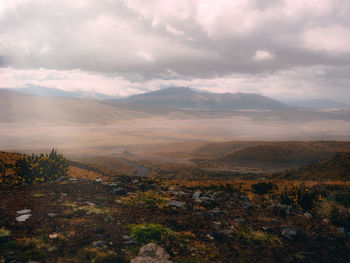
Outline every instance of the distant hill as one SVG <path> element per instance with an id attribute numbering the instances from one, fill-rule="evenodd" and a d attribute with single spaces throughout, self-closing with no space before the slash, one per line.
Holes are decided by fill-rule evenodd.
<path id="1" fill-rule="evenodd" d="M 281 177 L 286 179 L 311 180 L 350 180 L 350 153 L 346 153 L 342 154 L 338 154 L 333 158 L 320 161 L 314 164 L 309 165 L 305 167 L 299 168 L 300 169 L 289 170 L 285 172 L 276 174 L 275 177 Z"/>
<path id="2" fill-rule="evenodd" d="M 109 99 L 113 98 L 114 99 L 119 98 L 121 97 L 115 96 L 109 96 L 104 94 L 98 93 L 89 92 L 81 91 L 65 91 L 60 89 L 54 88 L 50 88 L 38 85 L 34 85 L 30 84 L 31 85 L 27 85 L 27 87 L 23 88 L 17 88 L 11 89 L 11 90 L 32 95 L 47 97 L 57 97 L 78 98 L 101 99 Z"/>
<path id="3" fill-rule="evenodd" d="M 119 120 L 126 120 L 144 117 L 145 113 L 130 111 L 100 103 L 100 100 L 57 97 L 49 97 L 35 96 L 15 91 L 3 89 L 0 89 L 0 122 L 40 123 L 68 124 L 71 123 L 79 124 L 88 123 L 96 123 L 101 124 L 112 123 Z"/>
<path id="4" fill-rule="evenodd" d="M 246 109 L 247 110 L 277 110 L 290 108 L 288 106 L 280 102 L 257 94 L 235 93 L 236 94 L 228 93 L 223 94 L 198 92 L 186 87 L 171 87 L 156 91 L 132 96 L 123 99 L 115 100 L 106 100 L 105 103 L 113 105 L 124 104 L 139 105 L 157 107 L 177 108 L 184 109 L 220 110 L 226 111 Z"/>
<path id="5" fill-rule="evenodd" d="M 322 109 L 341 108 L 350 108 L 350 104 L 341 103 L 333 100 L 321 99 L 316 99 L 312 100 L 309 100 L 301 101 L 290 103 L 290 105 L 300 107 L 314 109 Z"/>

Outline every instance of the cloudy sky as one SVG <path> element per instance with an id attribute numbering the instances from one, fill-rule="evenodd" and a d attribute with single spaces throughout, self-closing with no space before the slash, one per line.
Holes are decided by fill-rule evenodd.
<path id="1" fill-rule="evenodd" d="M 82 90 L 124 96 L 171 86 L 186 86 L 216 92 L 252 92 L 284 100 L 296 100 L 308 98 L 328 98 L 346 102 L 350 95 L 350 0 L 146 0 L 0 0 L 0 88 L 15 88 L 38 85 L 66 90 Z"/>

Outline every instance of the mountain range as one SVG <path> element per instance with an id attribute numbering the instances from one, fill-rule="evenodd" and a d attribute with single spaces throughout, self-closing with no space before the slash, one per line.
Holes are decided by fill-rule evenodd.
<path id="1" fill-rule="evenodd" d="M 278 101 L 257 94 L 235 93 L 236 94 L 228 93 L 223 94 L 198 92 L 186 87 L 171 87 L 169 88 L 163 89 L 143 94 L 131 96 L 127 98 L 116 100 L 106 100 L 105 103 L 117 106 L 127 103 L 134 105 L 139 105 L 157 107 L 164 107 L 186 109 L 215 110 L 223 111 L 242 110 L 269 110 L 286 109 L 290 107 Z"/>
<path id="2" fill-rule="evenodd" d="M 72 123 L 80 124 L 87 123 L 107 124 L 117 121 L 150 118 L 160 116 L 172 119 L 221 118 L 236 116 L 258 121 L 269 120 L 297 122 L 328 120 L 349 120 L 349 110 L 323 111 L 294 107 L 288 105 L 273 99 L 256 94 L 237 93 L 233 94 L 229 93 L 221 94 L 200 92 L 184 87 L 173 87 L 123 98 L 107 99 L 85 98 L 75 97 L 83 94 L 79 92 L 69 92 L 41 87 L 33 86 L 25 94 L 22 90 L 0 89 L 0 122 L 15 122 L 19 123 L 26 122 L 37 123 L 41 122 L 61 124 Z"/>

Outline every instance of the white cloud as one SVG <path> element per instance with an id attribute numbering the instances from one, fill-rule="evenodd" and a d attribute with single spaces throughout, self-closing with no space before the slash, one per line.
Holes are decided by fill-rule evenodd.
<path id="1" fill-rule="evenodd" d="M 263 61 L 270 60 L 274 58 L 274 55 L 268 51 L 266 50 L 256 50 L 255 54 L 253 58 L 255 59 L 253 60 L 259 61 Z"/>
<path id="2" fill-rule="evenodd" d="M 319 51 L 326 51 L 332 53 L 339 53 L 350 52 L 350 28 L 346 28 L 338 25 L 333 25 L 335 26 L 321 27 L 313 28 L 303 33 L 303 46 L 309 49 Z"/>

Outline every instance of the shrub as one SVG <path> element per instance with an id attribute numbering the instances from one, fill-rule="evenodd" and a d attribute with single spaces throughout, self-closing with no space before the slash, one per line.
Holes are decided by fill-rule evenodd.
<path id="1" fill-rule="evenodd" d="M 342 192 L 338 193 L 334 196 L 334 200 L 338 203 L 342 205 L 347 208 L 350 208 L 350 191 L 346 191 L 348 192 Z"/>
<path id="2" fill-rule="evenodd" d="M 170 229 L 158 224 L 155 224 L 152 223 L 148 224 L 144 224 L 130 225 L 129 227 L 131 231 L 130 233 L 130 237 L 140 242 L 145 243 L 153 242 L 160 243 L 165 243 L 174 239 L 176 235 L 176 233 Z"/>
<path id="3" fill-rule="evenodd" d="M 265 183 L 267 182 L 258 182 L 260 183 L 253 184 L 251 187 L 254 191 L 256 194 L 263 195 L 274 189 L 278 190 L 278 188 L 276 184 L 274 184 L 271 182 Z"/>
<path id="4" fill-rule="evenodd" d="M 36 155 L 32 154 L 31 156 L 24 155 L 16 162 L 15 167 L 15 174 L 10 180 L 9 184 L 14 185 L 25 183 L 30 184 L 41 183 L 58 179 L 59 178 L 67 176 L 67 172 L 69 164 L 63 155 L 57 154 L 56 150 L 53 149 L 49 155 Z"/>
<path id="5" fill-rule="evenodd" d="M 292 188 L 289 190 L 285 189 L 281 196 L 281 203 L 287 205 L 293 206 L 300 211 L 314 211 L 317 203 L 325 199 L 326 194 L 321 185 L 317 185 L 311 188 L 305 186 L 305 184 L 297 185 L 293 184 Z"/>

